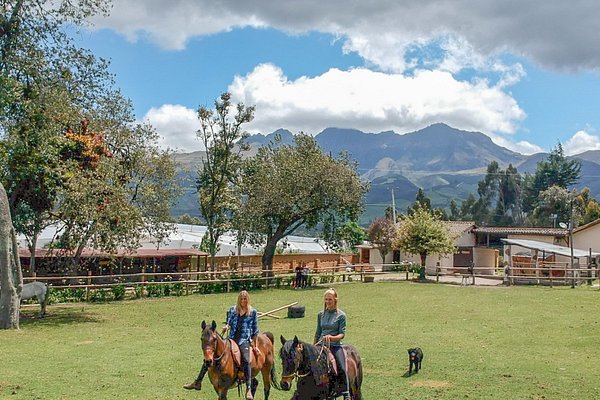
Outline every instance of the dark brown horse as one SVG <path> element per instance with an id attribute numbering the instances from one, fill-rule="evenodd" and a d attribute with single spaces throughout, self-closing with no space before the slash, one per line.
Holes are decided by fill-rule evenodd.
<path id="1" fill-rule="evenodd" d="M 220 336 L 216 331 L 217 323 L 213 320 L 211 325 L 207 325 L 203 320 L 201 326 L 203 331 L 201 338 L 204 360 L 210 365 L 208 372 L 209 378 L 220 400 L 226 399 L 228 390 L 239 382 L 244 382 L 239 378 L 244 374 L 234 361 L 231 341 Z M 250 351 L 250 361 L 252 373 L 252 395 L 254 396 L 258 383 L 256 376 L 261 371 L 264 385 L 264 399 L 268 400 L 271 384 L 277 385 L 275 374 L 273 336 L 269 331 L 258 335 L 256 341 L 256 346 L 260 352 Z"/>
<path id="2" fill-rule="evenodd" d="M 281 335 L 282 346 L 280 353 L 283 368 L 282 379 L 280 385 L 282 390 L 291 390 L 293 378 L 297 378 L 297 387 L 292 398 L 293 400 L 314 399 L 334 399 L 339 396 L 342 389 L 342 383 L 341 376 L 334 373 L 330 367 L 329 349 L 319 345 L 315 346 L 301 341 L 296 337 L 292 340 L 287 340 Z M 350 395 L 353 400 L 362 400 L 361 388 L 363 376 L 361 359 L 357 349 L 350 345 L 343 345 L 346 357 L 347 371 L 350 390 Z"/>

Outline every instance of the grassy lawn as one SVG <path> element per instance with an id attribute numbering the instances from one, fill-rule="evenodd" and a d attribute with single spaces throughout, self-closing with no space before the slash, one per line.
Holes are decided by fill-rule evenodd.
<path id="1" fill-rule="evenodd" d="M 341 307 L 349 316 L 346 341 L 355 345 L 363 357 L 365 376 L 362 392 L 367 399 L 592 399 L 600 397 L 600 292 L 589 288 L 481 287 L 396 282 L 367 284 L 355 283 L 338 285 Z M 185 391 L 181 386 L 195 378 L 201 361 L 199 327 L 202 320 L 216 320 L 221 325 L 228 306 L 236 302 L 236 293 L 94 304 L 48 307 L 49 315 L 44 321 L 33 317 L 38 310 L 28 309 L 20 331 L 0 331 L 0 398 L 21 399 L 215 399 L 216 395 L 206 379 L 202 391 Z M 304 340 L 312 340 L 317 312 L 322 306 L 322 288 L 299 291 L 286 289 L 251 292 L 252 303 L 260 310 L 265 311 L 296 301 L 306 306 L 306 317 L 301 319 L 260 319 L 261 330 L 288 337 L 295 335 Z M 420 345 L 424 352 L 423 370 L 417 375 L 407 376 L 408 363 L 407 348 Z M 271 399 L 289 399 L 292 393 L 273 390 Z M 237 390 L 232 390 L 229 398 L 238 399 Z M 262 399 L 262 381 L 256 398 Z"/>

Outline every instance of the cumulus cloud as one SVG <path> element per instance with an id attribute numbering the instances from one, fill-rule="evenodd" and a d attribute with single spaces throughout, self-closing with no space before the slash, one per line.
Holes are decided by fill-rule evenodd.
<path id="1" fill-rule="evenodd" d="M 196 139 L 196 131 L 200 129 L 200 124 L 195 111 L 180 105 L 165 104 L 158 108 L 152 108 L 147 112 L 143 118 L 144 121 L 150 123 L 157 131 L 160 137 L 158 143 L 162 148 L 170 148 L 177 151 L 190 152 L 204 149 L 200 141 Z"/>
<path id="2" fill-rule="evenodd" d="M 496 0 L 456 0 L 451 2 L 440 0 L 403 1 L 387 0 L 348 3 L 340 0 L 308 0 L 293 2 L 269 0 L 240 2 L 232 0 L 215 1 L 201 0 L 115 0 L 111 18 L 95 20 L 98 28 L 107 27 L 120 32 L 131 40 L 146 37 L 165 48 L 182 49 L 190 38 L 226 31 L 239 27 L 270 27 L 292 33 L 318 31 L 335 35 L 344 41 L 345 50 L 356 52 L 369 62 L 385 70 L 400 71 L 407 67 L 405 51 L 414 45 L 421 45 L 440 38 L 453 37 L 456 43 L 468 44 L 467 51 L 463 45 L 446 47 L 448 60 L 440 60 L 448 65 L 456 62 L 474 64 L 481 55 L 486 57 L 507 52 L 532 59 L 537 64 L 560 70 L 597 70 L 600 65 L 600 34 L 597 17 L 600 13 L 600 3 L 594 0 L 575 0 L 571 2 L 524 2 L 500 3 Z"/>
<path id="3" fill-rule="evenodd" d="M 579 154 L 585 151 L 590 150 L 600 150 L 600 137 L 589 133 L 583 130 L 579 130 L 581 131 L 576 132 L 572 137 L 563 144 L 563 149 L 567 155 L 572 155 Z"/>
<path id="4" fill-rule="evenodd" d="M 497 87 L 489 85 L 486 81 L 468 82 L 456 80 L 450 73 L 441 71 L 416 71 L 414 75 L 388 74 L 361 68 L 344 71 L 332 69 L 319 76 L 288 80 L 281 69 L 271 64 L 264 64 L 258 66 L 246 76 L 236 76 L 229 89 L 235 101 L 256 105 L 256 119 L 246 127 L 253 132 L 269 133 L 281 127 L 297 132 L 302 131 L 315 134 L 328 127 L 350 127 L 369 132 L 392 130 L 403 133 L 419 129 L 434 123 L 443 122 L 460 129 L 480 131 L 486 133 L 513 134 L 517 123 L 526 116 L 513 98 Z"/>

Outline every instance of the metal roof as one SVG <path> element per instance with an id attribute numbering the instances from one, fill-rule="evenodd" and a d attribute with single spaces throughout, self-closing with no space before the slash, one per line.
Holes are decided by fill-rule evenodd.
<path id="1" fill-rule="evenodd" d="M 504 243 L 511 245 L 517 245 L 526 248 L 540 251 L 544 251 L 547 253 L 551 253 L 569 257 L 571 256 L 571 247 L 560 246 L 545 242 L 531 240 L 517 239 L 501 239 Z M 584 250 L 573 248 L 573 255 L 575 258 L 588 257 L 590 254 L 589 250 Z M 600 253 L 595 252 L 591 252 L 591 256 L 596 256 L 600 255 Z"/>
<path id="2" fill-rule="evenodd" d="M 480 233 L 503 234 L 535 235 L 552 236 L 560 237 L 567 236 L 569 232 L 568 229 L 555 228 L 539 227 L 476 227 L 473 232 Z"/>

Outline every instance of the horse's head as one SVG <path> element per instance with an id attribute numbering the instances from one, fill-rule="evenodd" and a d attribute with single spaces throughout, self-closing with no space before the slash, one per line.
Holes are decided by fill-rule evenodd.
<path id="1" fill-rule="evenodd" d="M 212 364 L 214 360 L 217 347 L 218 339 L 218 335 L 216 331 L 217 324 L 213 319 L 211 325 L 207 325 L 203 319 L 201 326 L 202 330 L 201 339 L 204 360 Z"/>
<path id="2" fill-rule="evenodd" d="M 292 381 L 296 376 L 303 359 L 303 344 L 298 339 L 296 335 L 293 340 L 286 340 L 282 335 L 280 339 L 283 346 L 280 351 L 280 357 L 282 361 L 282 367 L 283 371 L 280 385 L 282 389 L 287 391 L 290 390 Z"/>

